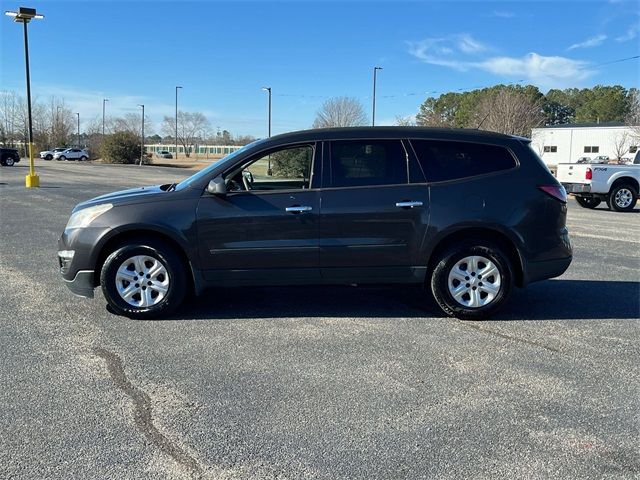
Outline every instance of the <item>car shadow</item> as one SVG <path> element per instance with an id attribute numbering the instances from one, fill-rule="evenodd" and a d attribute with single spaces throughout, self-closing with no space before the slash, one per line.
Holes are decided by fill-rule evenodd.
<path id="1" fill-rule="evenodd" d="M 335 317 L 348 318 L 359 317 L 382 318 L 445 318 L 443 314 L 429 294 L 416 286 L 364 286 L 360 287 L 338 286 L 306 286 L 302 287 L 255 287 L 210 289 L 198 297 L 190 297 L 177 312 L 167 319 L 176 320 L 282 318 L 299 317 Z M 557 279 L 532 284 L 524 289 L 515 289 L 506 306 L 491 319 L 495 321 L 534 320 L 561 320 L 640 319 L 640 282 L 621 281 L 569 280 Z"/>

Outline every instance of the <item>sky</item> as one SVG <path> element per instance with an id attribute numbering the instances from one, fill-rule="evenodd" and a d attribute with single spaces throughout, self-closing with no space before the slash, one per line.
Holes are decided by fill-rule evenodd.
<path id="1" fill-rule="evenodd" d="M 57 0 L 21 2 L 0 0 L 1 11 L 15 10 L 20 6 L 34 7 L 46 17 L 28 24 L 32 94 L 43 102 L 58 97 L 74 112 L 80 112 L 82 123 L 102 117 L 102 100 L 107 97 L 107 116 L 118 116 L 139 111 L 142 103 L 158 134 L 164 115 L 175 115 L 175 85 L 183 86 L 179 93 L 179 110 L 205 113 L 213 129 L 228 129 L 233 135 L 267 136 L 268 102 L 263 86 L 271 86 L 273 94 L 273 134 L 310 127 L 321 104 L 331 96 L 357 97 L 371 117 L 373 66 L 382 67 L 377 76 L 376 124 L 394 124 L 397 116 L 416 115 L 420 104 L 429 96 L 504 83 L 536 84 L 544 93 L 551 88 L 584 87 L 619 84 L 627 88 L 640 86 L 640 60 L 614 61 L 640 55 L 640 1 L 613 0 L 591 1 L 412 1 L 208 1 L 71 1 Z M 25 94 L 23 28 L 4 15 L 0 22 L 0 89 Z"/>

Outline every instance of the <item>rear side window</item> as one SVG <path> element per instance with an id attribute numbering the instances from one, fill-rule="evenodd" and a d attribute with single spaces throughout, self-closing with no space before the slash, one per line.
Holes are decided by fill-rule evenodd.
<path id="1" fill-rule="evenodd" d="M 410 140 L 428 181 L 433 182 L 444 181 L 481 175 L 510 169 L 516 166 L 516 161 L 510 152 L 506 148 L 498 146 L 465 142 L 420 140 Z"/>
<path id="2" fill-rule="evenodd" d="M 350 140 L 348 141 L 331 141 L 331 186 L 336 187 L 407 184 L 407 155 L 400 140 Z"/>

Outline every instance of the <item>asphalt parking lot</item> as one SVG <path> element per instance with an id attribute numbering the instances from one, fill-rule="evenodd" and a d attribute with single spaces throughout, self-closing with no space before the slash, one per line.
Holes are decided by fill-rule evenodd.
<path id="1" fill-rule="evenodd" d="M 92 301 L 73 297 L 58 276 L 55 244 L 75 203 L 124 187 L 171 182 L 189 175 L 185 170 L 150 166 L 117 166 L 37 161 L 42 189 L 24 189 L 25 164 L 0 169 L 0 478 L 363 478 L 639 478 L 640 468 L 640 208 L 628 214 L 582 209 L 571 199 L 568 224 L 574 248 L 574 262 L 564 276 L 517 290 L 495 321 L 467 322 L 446 318 L 419 289 L 368 287 L 261 288 L 209 291 L 167 321 L 134 321 L 109 314 L 100 291 Z"/>

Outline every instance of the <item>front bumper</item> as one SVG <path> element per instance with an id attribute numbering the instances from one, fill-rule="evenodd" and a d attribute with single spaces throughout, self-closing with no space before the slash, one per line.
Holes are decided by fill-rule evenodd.
<path id="1" fill-rule="evenodd" d="M 72 280 L 63 279 L 70 291 L 76 295 L 87 298 L 94 298 L 94 270 L 79 270 Z"/>
<path id="2" fill-rule="evenodd" d="M 591 184 L 573 183 L 562 183 L 562 185 L 565 189 L 567 193 L 591 193 Z"/>
<path id="3" fill-rule="evenodd" d="M 60 275 L 67 286 L 74 294 L 93 299 L 93 292 L 98 283 L 95 275 L 97 259 L 97 255 L 107 234 L 112 229 L 109 227 L 89 227 L 69 230 L 64 232 L 58 241 L 58 253 L 57 257 Z"/>

